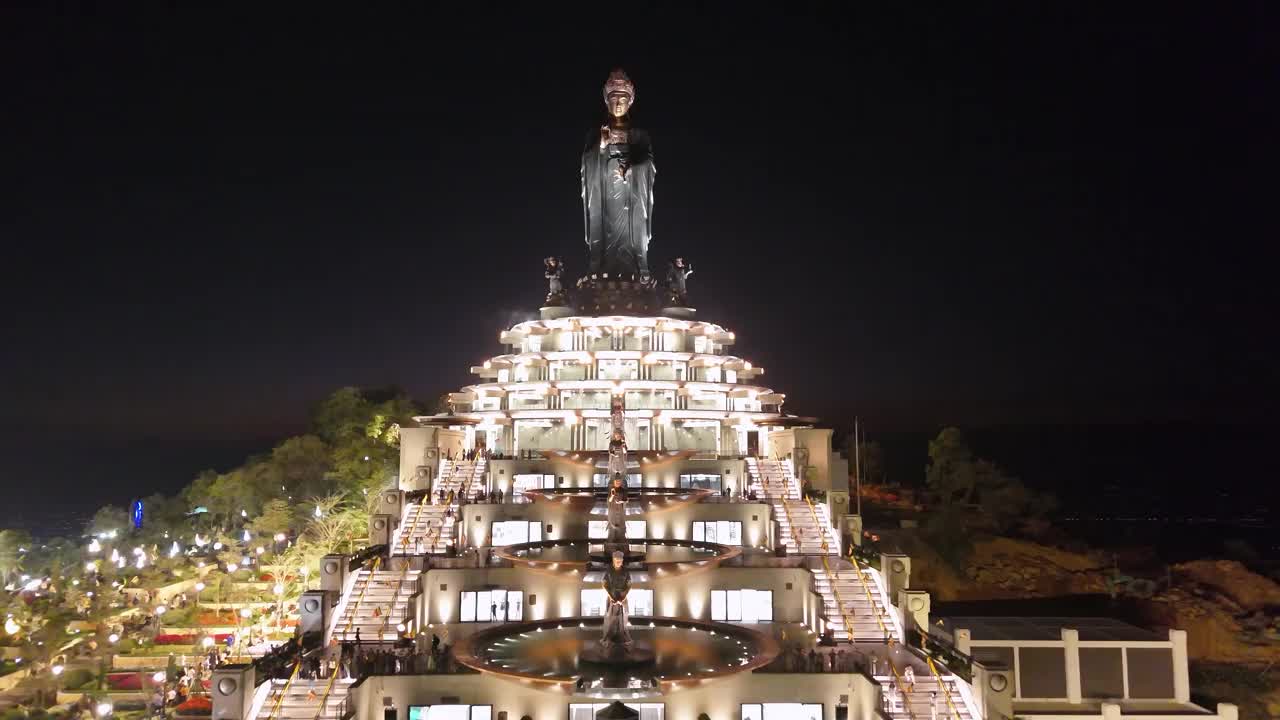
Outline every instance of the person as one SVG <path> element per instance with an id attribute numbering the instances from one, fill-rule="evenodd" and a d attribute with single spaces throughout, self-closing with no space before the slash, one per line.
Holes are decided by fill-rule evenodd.
<path id="1" fill-rule="evenodd" d="M 937 720 L 938 712 L 937 691 L 930 691 L 930 720 Z"/>
<path id="2" fill-rule="evenodd" d="M 904 671 L 904 682 L 908 691 L 914 689 L 915 679 L 914 671 L 912 666 L 908 665 Z"/>

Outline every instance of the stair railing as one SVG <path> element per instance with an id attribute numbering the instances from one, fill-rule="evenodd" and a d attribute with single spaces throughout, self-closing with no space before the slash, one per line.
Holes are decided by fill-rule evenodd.
<path id="1" fill-rule="evenodd" d="M 926 655 L 925 659 L 929 669 L 937 682 L 942 692 L 947 705 L 950 710 L 951 714 L 955 720 L 961 720 L 960 714 L 953 701 L 945 682 L 936 668 L 932 659 Z"/>
<path id="2" fill-rule="evenodd" d="M 355 618 L 362 603 L 365 595 L 381 562 L 381 557 L 375 558 L 371 569 L 364 585 L 356 600 L 355 605 L 350 607 L 348 611 L 348 621 L 346 626 L 343 631 L 344 637 L 349 634 L 354 623 Z"/>
<path id="3" fill-rule="evenodd" d="M 277 696 L 272 708 L 265 719 L 270 720 L 275 717 L 279 710 L 285 697 L 298 674 L 301 666 L 300 658 L 295 664 L 293 670 Z"/>
<path id="4" fill-rule="evenodd" d="M 880 612 L 877 612 L 877 608 L 874 597 L 863 573 L 862 567 L 855 562 L 854 569 L 862 585 L 869 602 L 870 609 L 886 638 L 889 647 L 894 646 L 895 640 L 891 633 L 882 620 Z"/>
<path id="5" fill-rule="evenodd" d="M 419 502 L 413 519 L 411 523 L 407 523 L 401 528 L 400 543 L 400 554 L 405 555 L 410 554 L 407 545 L 413 533 L 416 532 L 423 508 L 425 504 L 425 500 Z"/>
<path id="6" fill-rule="evenodd" d="M 890 659 L 886 655 L 886 662 L 897 682 L 897 687 L 901 690 L 905 708 L 910 719 L 915 720 L 915 714 L 911 707 L 911 695 L 905 682 Z"/>
<path id="7" fill-rule="evenodd" d="M 333 687 L 336 680 L 339 674 L 339 669 L 336 665 L 332 668 L 330 677 L 316 713 L 313 720 L 319 720 L 323 714 Z"/>

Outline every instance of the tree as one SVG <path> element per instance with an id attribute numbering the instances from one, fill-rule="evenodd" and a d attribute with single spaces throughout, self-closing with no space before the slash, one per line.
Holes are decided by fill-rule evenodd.
<path id="1" fill-rule="evenodd" d="M 128 512 L 123 508 L 113 505 L 107 505 L 98 510 L 87 525 L 85 530 L 86 534 L 96 535 L 115 531 L 123 533 L 130 527 L 130 517 Z"/>
<path id="2" fill-rule="evenodd" d="M 31 546 L 31 537 L 29 533 L 23 530 L 2 530 L 0 534 L 0 586 L 6 585 L 12 577 L 23 569 L 24 554 Z"/>
<path id="3" fill-rule="evenodd" d="M 273 536 L 278 533 L 287 533 L 293 526 L 295 518 L 294 506 L 288 500 L 276 499 L 266 503 L 261 513 L 251 521 L 250 527 L 254 533 L 266 536 Z"/>
<path id="4" fill-rule="evenodd" d="M 289 439 L 277 446 L 272 452 L 270 461 L 278 476 L 280 491 L 295 497 L 307 497 L 327 492 L 331 485 L 327 478 L 330 465 L 330 456 L 329 449 L 321 438 L 315 435 L 305 435 Z"/>
<path id="5" fill-rule="evenodd" d="M 1032 491 L 1019 480 L 1008 475 L 993 462 L 975 457 L 958 428 L 944 428 L 929 444 L 929 463 L 926 469 L 926 482 L 935 504 L 925 522 L 926 534 L 945 555 L 954 560 L 962 558 L 971 547 L 972 532 L 977 529 L 1000 533 L 1041 519 L 1054 506 L 1053 497 Z"/>

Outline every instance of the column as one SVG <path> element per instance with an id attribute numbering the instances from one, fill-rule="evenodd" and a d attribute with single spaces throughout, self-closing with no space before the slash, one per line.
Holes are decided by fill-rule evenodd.
<path id="1" fill-rule="evenodd" d="M 1175 699 L 1179 702 L 1186 703 L 1190 701 L 1190 692 L 1187 643 L 1187 635 L 1185 630 L 1170 629 L 1169 634 L 1170 641 L 1173 643 L 1172 654 L 1174 681 L 1174 689 Z"/>
<path id="2" fill-rule="evenodd" d="M 1064 644 L 1065 660 L 1066 686 L 1068 702 L 1075 704 L 1081 703 L 1082 699 L 1078 629 L 1061 628 L 1061 633 Z"/>

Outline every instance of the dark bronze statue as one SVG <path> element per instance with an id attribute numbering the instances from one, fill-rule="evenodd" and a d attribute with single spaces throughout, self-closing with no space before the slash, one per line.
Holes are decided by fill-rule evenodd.
<path id="1" fill-rule="evenodd" d="M 549 290 L 545 303 L 549 306 L 566 304 L 561 277 L 564 270 L 563 262 L 558 257 L 549 257 L 544 259 L 544 276 L 548 280 Z"/>
<path id="2" fill-rule="evenodd" d="M 647 251 L 652 232 L 653 192 L 655 172 L 652 149 L 647 133 L 630 125 L 629 111 L 635 100 L 635 86 L 622 70 L 613 70 L 604 87 L 604 99 L 608 111 L 606 123 L 589 134 L 581 158 L 581 189 L 584 211 L 585 238 L 588 249 L 588 273 L 622 277 L 632 276 L 649 282 Z"/>
<path id="3" fill-rule="evenodd" d="M 691 263 L 686 263 L 682 257 L 677 257 L 671 263 L 668 271 L 667 280 L 669 302 L 674 305 L 687 305 L 687 277 L 693 273 L 693 267 Z"/>
<path id="4" fill-rule="evenodd" d="M 601 644 L 606 648 L 622 647 L 629 648 L 632 644 L 627 613 L 627 598 L 631 584 L 629 572 L 624 568 L 624 554 L 620 551 L 612 553 L 610 565 L 605 572 L 602 585 L 606 593 L 607 608 L 605 612 Z"/>

